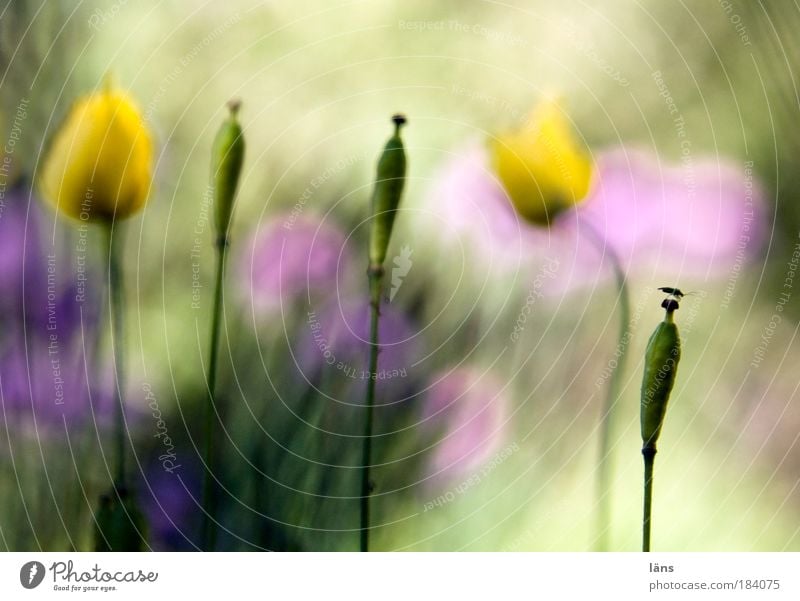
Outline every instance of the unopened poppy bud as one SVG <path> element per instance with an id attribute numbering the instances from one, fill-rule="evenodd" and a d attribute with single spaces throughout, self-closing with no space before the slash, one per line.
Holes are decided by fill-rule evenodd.
<path id="1" fill-rule="evenodd" d="M 641 433 L 645 449 L 655 450 L 657 440 L 660 434 L 670 394 L 673 388 L 681 352 L 679 332 L 673 318 L 673 313 L 678 307 L 678 302 L 673 299 L 666 299 L 662 305 L 666 310 L 665 318 L 656 328 L 651 336 L 646 350 L 645 365 L 641 394 Z"/>
<path id="2" fill-rule="evenodd" d="M 573 131 L 572 127 L 558 101 L 550 99 L 542 102 L 534 110 L 526 125 L 519 130 L 496 138 L 491 142 L 490 148 L 496 173 L 517 213 L 526 220 L 536 225 L 549 226 L 558 214 L 582 201 L 587 196 L 590 186 L 592 171 L 590 158 Z"/>
<path id="3" fill-rule="evenodd" d="M 228 103 L 230 114 L 220 127 L 213 143 L 211 169 L 214 194 L 215 220 L 217 234 L 223 241 L 226 237 L 228 231 L 238 184 L 245 154 L 245 143 L 241 126 L 237 118 L 240 102 L 234 100 Z"/>
<path id="4" fill-rule="evenodd" d="M 400 134 L 400 129 L 406 122 L 406 118 L 402 115 L 396 115 L 392 118 L 395 125 L 395 133 L 388 141 L 378 162 L 376 180 L 372 200 L 373 217 L 370 238 L 369 260 L 371 266 L 381 266 L 385 260 L 396 214 L 400 202 L 405 181 L 406 165 L 406 158 L 403 144 Z"/>
<path id="5" fill-rule="evenodd" d="M 95 515 L 95 551 L 107 552 L 145 551 L 145 520 L 130 492 L 125 487 L 120 487 L 107 494 L 101 495 L 99 508 Z"/>
<path id="6" fill-rule="evenodd" d="M 109 78 L 105 88 L 78 100 L 57 132 L 46 155 L 39 182 L 44 196 L 58 211 L 77 219 L 107 222 L 132 215 L 145 204 L 150 188 L 152 176 L 151 167 L 153 148 L 151 135 L 136 105 L 128 95 L 114 87 Z"/>

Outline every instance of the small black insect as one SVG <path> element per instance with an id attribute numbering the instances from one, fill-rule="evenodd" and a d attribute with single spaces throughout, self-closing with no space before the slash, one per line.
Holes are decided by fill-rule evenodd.
<path id="1" fill-rule="evenodd" d="M 686 294 L 682 292 L 679 288 L 673 287 L 659 287 L 658 290 L 663 292 L 668 295 L 666 299 L 664 299 L 661 305 L 669 314 L 680 308 L 679 307 L 679 303 Z"/>
<path id="2" fill-rule="evenodd" d="M 679 300 L 685 295 L 679 288 L 671 287 L 661 287 L 657 289 L 661 291 L 674 297 Z"/>

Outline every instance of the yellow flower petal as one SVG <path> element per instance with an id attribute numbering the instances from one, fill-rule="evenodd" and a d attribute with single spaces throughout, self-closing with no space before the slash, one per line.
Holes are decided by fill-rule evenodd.
<path id="1" fill-rule="evenodd" d="M 107 221 L 115 218 L 124 218 L 138 211 L 144 204 L 150 189 L 153 146 L 151 136 L 136 106 L 125 93 L 108 88 L 79 99 L 58 131 L 45 160 L 40 180 L 41 192 L 59 211 L 76 218 Z"/>
<path id="2" fill-rule="evenodd" d="M 530 119 L 522 130 L 494 139 L 491 144 L 491 153 L 495 170 L 515 208 L 522 217 L 538 225 L 549 225 L 558 213 L 578 203 L 588 194 L 592 172 L 591 164 L 588 156 L 576 139 L 567 119 L 558 103 L 549 99 L 536 107 Z"/>

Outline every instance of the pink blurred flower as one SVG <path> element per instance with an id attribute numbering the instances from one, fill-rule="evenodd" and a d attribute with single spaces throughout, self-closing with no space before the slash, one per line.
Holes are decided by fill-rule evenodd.
<path id="1" fill-rule="evenodd" d="M 666 265 L 669 270 L 705 278 L 715 275 L 726 275 L 736 260 L 740 242 L 744 243 L 746 256 L 759 251 L 767 230 L 767 217 L 763 193 L 750 168 L 721 159 L 710 157 L 680 166 L 662 164 L 655 155 L 618 149 L 600 155 L 598 159 L 598 178 L 591 197 L 581 215 L 598 230 L 627 263 Z"/>
<path id="2" fill-rule="evenodd" d="M 256 315 L 266 314 L 289 310 L 295 301 L 308 301 L 308 295 L 320 291 L 327 293 L 336 292 L 337 284 L 350 268 L 350 255 L 345 247 L 346 237 L 331 221 L 321 221 L 317 217 L 304 215 L 293 219 L 287 214 L 272 219 L 258 228 L 239 261 L 239 280 L 244 283 L 243 290 Z"/>
<path id="3" fill-rule="evenodd" d="M 440 433 L 440 438 L 431 451 L 427 471 L 430 476 L 439 479 L 443 477 L 448 479 L 460 477 L 473 471 L 490 459 L 504 439 L 508 405 L 502 383 L 493 376 L 470 368 L 461 367 L 433 375 L 422 409 L 423 428 Z"/>
<path id="4" fill-rule="evenodd" d="M 558 260 L 559 274 L 550 285 L 550 292 L 566 290 L 609 272 L 601 266 L 604 252 L 611 250 L 619 257 L 624 269 L 671 277 L 670 282 L 690 278 L 705 280 L 726 276 L 761 249 L 768 227 L 767 209 L 762 190 L 750 168 L 710 156 L 680 165 L 663 164 L 655 155 L 619 148 L 596 154 L 595 177 L 589 196 L 581 204 L 558 215 L 550 227 L 537 227 L 522 220 L 515 212 L 503 188 L 492 171 L 486 152 L 480 144 L 474 144 L 444 167 L 433 188 L 429 206 L 441 213 L 451 235 L 477 244 L 477 255 L 501 270 L 524 269 L 533 262 Z"/>

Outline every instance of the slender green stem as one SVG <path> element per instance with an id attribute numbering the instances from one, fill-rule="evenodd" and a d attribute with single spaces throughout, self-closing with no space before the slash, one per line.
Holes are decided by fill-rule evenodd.
<path id="1" fill-rule="evenodd" d="M 614 353 L 616 364 L 610 375 L 602 409 L 599 441 L 597 477 L 597 535 L 596 542 L 598 551 L 608 550 L 608 535 L 610 528 L 611 498 L 611 484 L 613 469 L 611 457 L 611 446 L 616 406 L 619 398 L 626 357 L 626 339 L 630 316 L 630 307 L 629 294 L 624 273 L 615 256 L 612 260 L 620 303 L 617 343 Z"/>
<path id="2" fill-rule="evenodd" d="M 86 522 L 87 518 L 91 519 L 91 514 L 87 515 L 85 511 L 87 507 L 85 485 L 82 479 L 82 473 L 92 473 L 92 467 L 96 461 L 92 446 L 95 441 L 92 431 L 88 424 L 84 424 L 77 434 L 79 440 L 76 444 L 77 456 L 73 462 L 73 468 L 75 473 L 73 490 L 70 494 L 73 506 L 75 527 L 77 531 L 74 541 L 81 542 L 81 535 L 92 531 Z M 102 347 L 104 338 L 102 328 L 95 328 L 92 335 L 90 355 L 84 354 L 84 367 L 87 377 L 87 386 L 90 399 L 96 400 L 100 392 Z M 97 301 L 98 307 L 105 307 L 107 291 L 101 287 Z M 102 253 L 106 252 L 108 243 L 101 235 Z M 72 551 L 83 550 L 77 546 Z M 81 308 L 81 320 L 83 320 L 83 312 Z"/>
<path id="3" fill-rule="evenodd" d="M 106 225 L 110 314 L 115 376 L 114 399 L 114 432 L 113 436 L 115 448 L 115 483 L 119 489 L 124 489 L 126 473 L 125 451 L 125 438 L 126 432 L 123 405 L 123 392 L 125 388 L 124 371 L 124 331 L 123 327 L 124 311 L 124 283 L 121 258 L 122 240 L 119 228 L 110 224 Z"/>
<path id="4" fill-rule="evenodd" d="M 216 244 L 217 260 L 215 282 L 215 290 L 210 339 L 210 357 L 206 375 L 207 391 L 207 400 L 205 412 L 205 466 L 202 501 L 203 507 L 203 550 L 212 551 L 216 542 L 216 500 L 212 490 L 212 476 L 216 463 L 215 443 L 214 439 L 216 407 L 216 387 L 220 329 L 222 312 L 224 272 L 227 246 L 229 242 L 226 236 L 220 236 Z"/>
<path id="5" fill-rule="evenodd" d="M 611 359 L 616 363 L 610 374 L 601 411 L 598 456 L 596 471 L 596 517 L 595 551 L 605 551 L 609 549 L 608 535 L 610 528 L 611 502 L 611 483 L 613 471 L 610 453 L 616 407 L 618 400 L 626 359 L 627 341 L 630 318 L 630 297 L 625 273 L 618 255 L 590 225 L 584 224 L 592 241 L 601 253 L 607 256 L 612 268 L 618 293 L 619 311 L 617 342 Z"/>
<path id="6" fill-rule="evenodd" d="M 378 327 L 380 311 L 380 303 L 383 275 L 383 266 L 370 266 L 368 271 L 370 294 L 370 344 L 369 367 L 365 407 L 366 413 L 362 443 L 362 466 L 360 526 L 360 550 L 366 553 L 369 549 L 370 508 L 370 497 L 372 490 L 372 486 L 370 478 L 370 468 L 372 461 L 372 436 L 379 347 Z"/>
<path id="7" fill-rule="evenodd" d="M 643 514 L 643 529 L 642 552 L 650 552 L 651 526 L 652 498 L 653 479 L 654 461 L 657 450 L 653 447 L 646 447 L 641 450 L 644 458 L 644 491 Z"/>

